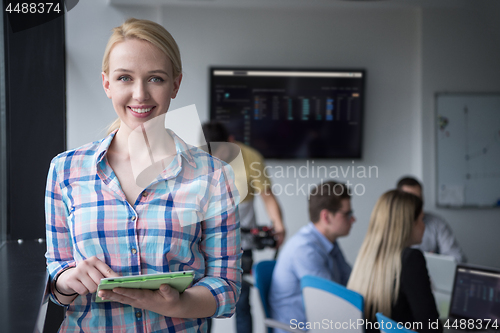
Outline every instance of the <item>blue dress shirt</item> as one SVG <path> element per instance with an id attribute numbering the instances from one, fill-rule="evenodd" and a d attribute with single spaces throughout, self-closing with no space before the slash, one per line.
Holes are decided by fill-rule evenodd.
<path id="1" fill-rule="evenodd" d="M 276 264 L 270 289 L 269 300 L 272 318 L 289 325 L 294 318 L 293 323 L 303 322 L 307 321 L 303 304 L 300 281 L 303 276 L 310 275 L 321 277 L 334 281 L 345 286 L 348 281 L 351 271 L 351 267 L 346 261 L 337 242 L 332 243 L 322 234 L 316 228 L 312 222 L 301 228 L 285 245 L 281 251 Z M 275 333 L 287 333 L 283 331 L 275 329 Z"/>

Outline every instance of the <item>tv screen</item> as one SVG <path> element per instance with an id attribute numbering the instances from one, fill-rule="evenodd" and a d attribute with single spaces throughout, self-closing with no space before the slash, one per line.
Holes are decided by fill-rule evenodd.
<path id="1" fill-rule="evenodd" d="M 256 149 L 266 158 L 292 159 L 311 158 L 360 158 L 362 146 L 362 129 L 365 71 L 361 70 L 331 69 L 327 70 L 307 69 L 264 69 L 211 67 L 210 72 L 210 119 L 223 123 L 236 140 L 244 143 Z"/>

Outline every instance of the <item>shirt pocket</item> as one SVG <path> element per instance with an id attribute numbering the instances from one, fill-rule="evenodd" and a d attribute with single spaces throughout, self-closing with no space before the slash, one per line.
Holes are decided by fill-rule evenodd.
<path id="1" fill-rule="evenodd" d="M 186 250 L 193 251 L 197 251 L 202 232 L 201 227 L 201 222 L 203 218 L 203 215 L 198 204 L 190 203 L 183 203 L 181 207 L 177 206 L 172 208 L 171 220 L 167 221 L 171 230 L 172 237 L 170 253 L 183 256 L 192 256 L 194 253 L 187 253 Z"/>
<path id="2" fill-rule="evenodd" d="M 203 265 L 204 259 L 199 247 L 202 235 L 202 222 L 204 218 L 203 203 L 206 202 L 204 189 L 206 188 L 204 182 L 198 179 L 184 184 L 180 187 L 170 193 L 165 213 L 165 224 L 169 236 L 167 240 L 168 244 L 164 248 L 164 260 L 167 260 L 171 271 L 193 269 L 197 270 Z"/>

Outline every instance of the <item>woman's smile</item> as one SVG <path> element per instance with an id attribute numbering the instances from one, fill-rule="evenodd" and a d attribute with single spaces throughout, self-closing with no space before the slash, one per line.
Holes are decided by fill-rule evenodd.
<path id="1" fill-rule="evenodd" d="M 138 105 L 134 105 L 132 106 L 127 106 L 127 107 L 135 117 L 139 117 L 140 118 L 144 117 L 148 117 L 151 112 L 157 106 L 142 105 L 136 106 Z"/>

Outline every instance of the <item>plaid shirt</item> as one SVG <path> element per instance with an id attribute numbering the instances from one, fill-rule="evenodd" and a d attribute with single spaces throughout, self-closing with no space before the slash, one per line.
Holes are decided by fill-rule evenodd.
<path id="1" fill-rule="evenodd" d="M 60 154 L 52 160 L 47 180 L 46 197 L 47 268 L 52 280 L 65 268 L 73 266 L 94 255 L 122 276 L 189 270 L 195 270 L 195 285 L 201 285 L 209 289 L 216 300 L 217 308 L 214 317 L 230 317 L 234 311 L 241 285 L 239 216 L 236 206 L 238 199 L 233 183 L 231 169 L 201 150 L 187 145 L 171 131 L 178 152 L 173 161 L 138 197 L 133 207 L 128 203 L 117 178 L 107 161 L 106 154 L 116 131 L 102 140 Z M 206 332 L 206 319 L 183 319 L 166 317 L 153 312 L 136 308 L 116 302 L 95 303 L 95 293 L 77 297 L 68 307 L 60 332 Z M 51 299 L 60 304 L 55 298 L 52 290 Z"/>

